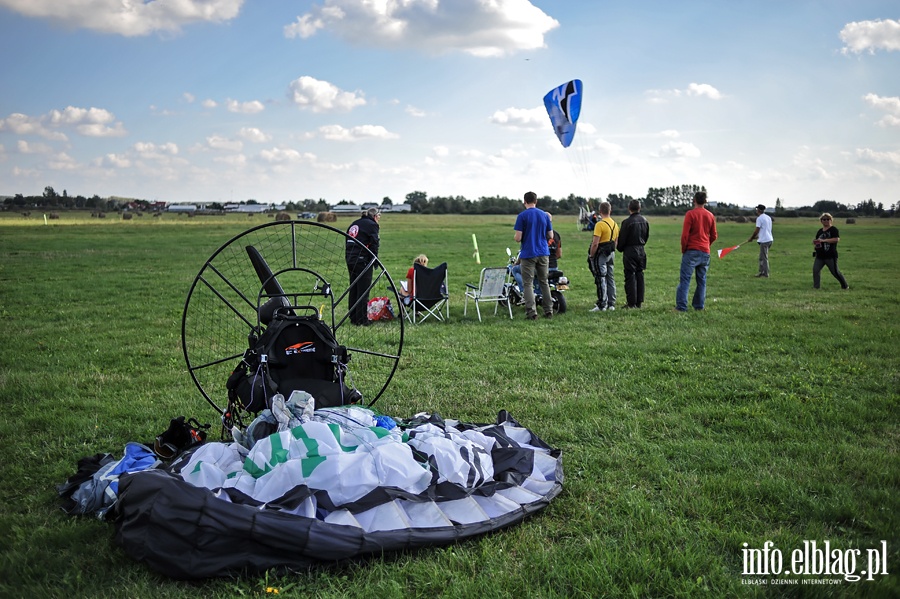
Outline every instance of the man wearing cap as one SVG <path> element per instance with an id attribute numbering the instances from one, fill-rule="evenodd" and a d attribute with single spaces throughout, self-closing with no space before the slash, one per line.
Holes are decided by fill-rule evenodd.
<path id="1" fill-rule="evenodd" d="M 356 326 L 366 326 L 371 324 L 367 316 L 368 293 L 372 280 L 374 257 L 378 256 L 380 240 L 379 231 L 380 212 L 374 207 L 366 210 L 361 217 L 351 224 L 346 233 L 348 237 L 346 241 L 345 258 L 349 274 L 350 286 L 348 296 L 350 320 Z"/>
<path id="2" fill-rule="evenodd" d="M 765 206 L 761 204 L 755 208 L 757 217 L 755 230 L 747 242 L 757 239 L 759 246 L 759 271 L 756 277 L 761 278 L 768 278 L 769 274 L 768 253 L 773 241 L 772 228 L 772 219 L 765 212 Z"/>

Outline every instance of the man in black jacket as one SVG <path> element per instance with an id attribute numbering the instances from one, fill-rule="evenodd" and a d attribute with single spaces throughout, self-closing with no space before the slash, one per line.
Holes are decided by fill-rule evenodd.
<path id="1" fill-rule="evenodd" d="M 347 230 L 347 235 L 352 238 L 346 241 L 345 259 L 348 268 L 350 283 L 348 298 L 350 311 L 350 321 L 356 326 L 367 326 L 370 322 L 367 316 L 368 292 L 372 282 L 373 267 L 371 254 L 377 257 L 379 249 L 379 227 L 380 213 L 377 208 L 369 208 L 361 217 L 353 222 Z M 360 244 L 368 249 L 371 253 L 367 252 Z"/>
<path id="2" fill-rule="evenodd" d="M 627 308 L 640 308 L 643 302 L 645 293 L 644 276 L 644 271 L 646 267 L 646 256 L 644 247 L 649 237 L 649 222 L 640 214 L 641 208 L 640 200 L 631 200 L 628 207 L 630 216 L 621 223 L 620 232 L 617 243 L 617 248 L 623 255 L 623 266 L 625 281 L 625 288 L 627 303 Z"/>

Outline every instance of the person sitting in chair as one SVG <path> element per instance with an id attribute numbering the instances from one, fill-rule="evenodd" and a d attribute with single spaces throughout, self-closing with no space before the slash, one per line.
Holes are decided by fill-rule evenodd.
<path id="1" fill-rule="evenodd" d="M 414 282 L 414 265 L 419 264 L 422 266 L 427 267 L 428 261 L 428 256 L 421 254 L 415 258 L 413 265 L 408 270 L 405 281 L 401 283 L 401 289 L 399 290 L 399 295 L 403 303 L 408 306 L 411 302 L 411 298 L 415 295 Z"/>

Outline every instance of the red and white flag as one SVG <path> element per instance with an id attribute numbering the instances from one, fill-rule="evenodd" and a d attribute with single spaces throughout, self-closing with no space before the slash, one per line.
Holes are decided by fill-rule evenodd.
<path id="1" fill-rule="evenodd" d="M 724 256 L 740 247 L 740 245 L 737 245 L 732 247 L 720 249 L 717 250 L 719 259 L 723 258 Z"/>

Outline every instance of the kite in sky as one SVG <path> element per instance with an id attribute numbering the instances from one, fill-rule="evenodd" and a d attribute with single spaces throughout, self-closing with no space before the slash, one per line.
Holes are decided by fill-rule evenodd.
<path id="1" fill-rule="evenodd" d="M 569 147 L 574 137 L 576 126 L 580 113 L 582 98 L 582 81 L 575 79 L 551 90 L 544 96 L 543 100 L 555 132 L 563 147 Z"/>

